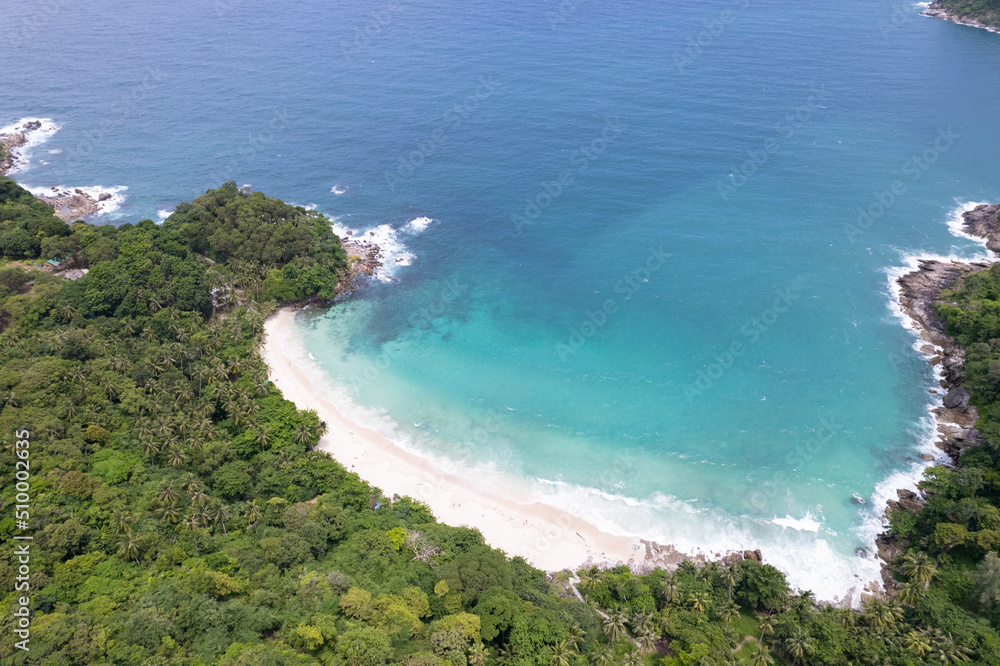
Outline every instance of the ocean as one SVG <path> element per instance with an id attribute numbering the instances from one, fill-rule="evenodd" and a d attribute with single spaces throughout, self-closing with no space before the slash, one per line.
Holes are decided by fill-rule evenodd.
<path id="1" fill-rule="evenodd" d="M 919 16 L 920 5 L 893 2 L 789 3 L 753 0 L 601 3 L 586 0 L 498 3 L 471 1 L 181 0 L 159 3 L 8 2 L 0 37 L 8 55 L 0 76 L 0 126 L 32 116 L 52 121 L 14 178 L 33 189 L 57 186 L 114 188 L 116 197 L 98 223 L 164 219 L 174 207 L 229 179 L 328 214 L 340 232 L 373 233 L 387 254 L 383 274 L 338 306 L 299 318 L 300 341 L 323 368 L 345 412 L 431 459 L 443 469 L 521 501 L 541 500 L 586 518 L 602 529 L 709 554 L 756 547 L 798 587 L 830 600 L 879 577 L 873 548 L 886 498 L 917 479 L 933 446 L 934 375 L 893 303 L 892 278 L 921 255 L 983 257 L 984 247 L 953 232 L 962 211 L 974 202 L 1000 201 L 1000 131 L 1000 36 Z"/>

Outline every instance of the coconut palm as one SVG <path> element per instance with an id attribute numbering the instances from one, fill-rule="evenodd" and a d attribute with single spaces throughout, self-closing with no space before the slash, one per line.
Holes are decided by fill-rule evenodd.
<path id="1" fill-rule="evenodd" d="M 915 654 L 921 658 L 931 651 L 932 647 L 929 637 L 923 632 L 915 630 L 911 630 L 905 636 L 903 640 L 903 645 L 906 650 Z"/>
<path id="2" fill-rule="evenodd" d="M 225 504 L 218 500 L 213 506 L 211 510 L 211 518 L 216 524 L 221 525 L 225 535 L 227 538 L 228 535 L 226 527 L 226 523 L 230 518 L 231 516 Z"/>
<path id="3" fill-rule="evenodd" d="M 643 658 L 641 654 L 637 652 L 631 652 L 626 655 L 624 660 L 625 666 L 641 666 L 644 662 Z"/>
<path id="4" fill-rule="evenodd" d="M 957 644 L 949 634 L 947 637 L 941 637 L 934 641 L 933 647 L 930 656 L 931 661 L 938 662 L 945 664 L 954 664 L 971 661 L 972 650 L 964 646 Z"/>
<path id="5" fill-rule="evenodd" d="M 802 629 L 797 627 L 789 637 L 784 640 L 784 648 L 793 659 L 793 662 L 798 662 L 803 660 L 814 651 L 815 641 Z"/>
<path id="6" fill-rule="evenodd" d="M 579 624 L 573 624 L 569 631 L 568 641 L 573 650 L 578 652 L 580 647 L 585 640 L 585 633 Z"/>
<path id="7" fill-rule="evenodd" d="M 605 647 L 592 654 L 592 659 L 594 666 L 612 666 L 614 663 L 614 655 L 612 651 L 609 647 Z"/>
<path id="8" fill-rule="evenodd" d="M 884 629 L 893 625 L 898 621 L 903 620 L 903 611 L 897 606 L 888 604 L 878 600 L 873 600 L 865 610 L 864 616 L 868 624 L 875 629 Z"/>
<path id="9" fill-rule="evenodd" d="M 247 519 L 250 524 L 254 526 L 255 530 L 257 522 L 262 518 L 262 514 L 257 500 L 256 499 L 249 503 L 247 514 Z"/>
<path id="10" fill-rule="evenodd" d="M 306 445 L 311 441 L 313 433 L 311 428 L 305 424 L 301 424 L 295 429 L 294 438 L 296 442 L 302 445 Z"/>
<path id="11" fill-rule="evenodd" d="M 469 648 L 468 663 L 472 666 L 484 666 L 486 660 L 488 656 L 488 654 L 484 646 L 481 642 L 478 642 Z"/>
<path id="12" fill-rule="evenodd" d="M 903 603 L 912 606 L 917 605 L 923 597 L 924 589 L 923 585 L 915 581 L 904 583 L 899 586 L 898 599 Z"/>
<path id="13" fill-rule="evenodd" d="M 769 666 L 774 663 L 774 660 L 767 649 L 762 643 L 758 643 L 755 648 L 752 657 L 752 666 Z"/>
<path id="14" fill-rule="evenodd" d="M 912 580 L 922 584 L 926 588 L 936 572 L 936 566 L 927 554 L 923 552 L 909 553 L 903 557 L 901 569 L 904 575 Z"/>
<path id="15" fill-rule="evenodd" d="M 141 443 L 144 451 L 149 457 L 151 461 L 156 454 L 160 451 L 160 444 L 157 440 L 150 438 L 142 439 Z"/>
<path id="16" fill-rule="evenodd" d="M 564 639 L 554 644 L 552 652 L 551 665 L 554 666 L 569 666 L 571 657 L 576 654 Z"/>
<path id="17" fill-rule="evenodd" d="M 645 654 L 649 654 L 655 651 L 655 644 L 658 638 L 657 634 L 650 628 L 648 628 L 638 634 L 637 639 L 640 650 Z"/>
<path id="18" fill-rule="evenodd" d="M 730 601 L 732 598 L 733 588 L 739 581 L 741 576 L 739 571 L 735 565 L 731 565 L 726 568 L 723 577 L 728 589 L 728 594 Z"/>
<path id="19" fill-rule="evenodd" d="M 137 565 L 139 564 L 138 560 L 139 550 L 138 544 L 130 532 L 124 539 L 120 540 L 117 552 L 122 559 L 134 559 Z"/>
<path id="20" fill-rule="evenodd" d="M 777 619 L 775 615 L 765 615 L 761 616 L 758 616 L 761 635 L 759 640 L 763 641 L 763 637 L 766 635 L 773 635 Z"/>
<path id="21" fill-rule="evenodd" d="M 123 511 L 115 510 L 112 515 L 112 528 L 113 526 L 115 536 L 120 536 L 124 534 L 130 535 L 132 532 L 131 524 L 133 520 L 130 515 Z"/>
<path id="22" fill-rule="evenodd" d="M 739 616 L 739 607 L 731 601 L 727 601 L 721 605 L 717 612 L 717 617 L 725 622 L 727 631 L 729 628 L 730 622 L 735 618 Z"/>
<path id="23" fill-rule="evenodd" d="M 701 614 L 705 613 L 709 604 L 708 596 L 704 594 L 695 594 L 693 593 L 688 596 L 687 603 L 692 611 Z"/>
<path id="24" fill-rule="evenodd" d="M 678 582 L 672 577 L 664 579 L 663 586 L 663 593 L 668 605 L 678 603 L 680 599 L 680 592 Z"/>
<path id="25" fill-rule="evenodd" d="M 604 632 L 609 638 L 612 643 L 616 642 L 622 638 L 625 634 L 626 616 L 621 611 L 614 611 L 605 618 L 603 624 L 603 628 Z"/>
<path id="26" fill-rule="evenodd" d="M 272 436 L 269 429 L 265 426 L 260 426 L 257 430 L 255 434 L 256 441 L 260 444 L 262 453 L 264 450 L 266 445 L 272 441 Z"/>
<path id="27" fill-rule="evenodd" d="M 187 461 L 187 456 L 179 446 L 175 445 L 168 448 L 168 461 L 171 466 L 178 468 L 182 466 Z"/>

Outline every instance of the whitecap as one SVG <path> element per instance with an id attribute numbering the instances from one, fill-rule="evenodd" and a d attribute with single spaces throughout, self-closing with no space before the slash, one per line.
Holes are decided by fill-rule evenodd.
<path id="1" fill-rule="evenodd" d="M 173 214 L 174 210 L 159 209 L 157 212 L 158 218 L 161 222 L 167 219 L 171 215 Z"/>
<path id="2" fill-rule="evenodd" d="M 808 512 L 802 519 L 796 519 L 786 514 L 786 518 L 779 518 L 775 517 L 771 522 L 784 528 L 788 528 L 801 531 L 818 532 L 821 524 L 813 518 Z"/>
<path id="3" fill-rule="evenodd" d="M 421 216 L 412 220 L 405 225 L 404 228 L 408 233 L 415 235 L 422 232 L 428 228 L 434 221 L 433 219 L 425 216 Z"/>
<path id="4" fill-rule="evenodd" d="M 336 195 L 342 195 L 347 192 L 347 188 L 342 188 L 338 185 L 334 184 L 331 188 L 330 192 Z"/>

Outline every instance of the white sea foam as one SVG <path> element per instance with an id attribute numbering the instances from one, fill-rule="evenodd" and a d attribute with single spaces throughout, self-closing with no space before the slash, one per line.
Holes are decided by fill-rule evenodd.
<path id="1" fill-rule="evenodd" d="M 808 512 L 802 519 L 796 519 L 786 514 L 786 518 L 781 518 L 775 517 L 771 522 L 782 527 L 802 531 L 806 531 L 815 533 L 819 531 L 821 524 L 813 518 Z"/>
<path id="2" fill-rule="evenodd" d="M 70 195 L 79 190 L 97 202 L 97 216 L 114 212 L 120 208 L 126 197 L 122 193 L 129 188 L 125 186 L 104 187 L 100 186 L 70 187 L 61 186 L 45 187 L 34 187 L 24 186 L 26 190 L 37 196 L 50 196 Z M 99 201 L 100 197 L 106 193 L 111 197 L 103 201 Z"/>
<path id="3" fill-rule="evenodd" d="M 22 146 L 13 148 L 9 151 L 12 159 L 12 166 L 8 171 L 8 175 L 29 170 L 30 164 L 30 156 L 32 149 L 48 140 L 57 131 L 62 128 L 50 118 L 25 117 L 14 123 L 0 128 L 0 135 L 4 135 L 19 132 L 24 132 L 26 141 Z M 31 130 L 23 129 L 30 122 L 38 122 L 42 125 L 37 129 Z"/>
<path id="4" fill-rule="evenodd" d="M 343 239 L 350 240 L 369 241 L 378 246 L 381 252 L 381 259 L 382 265 L 373 277 L 383 282 L 393 282 L 399 268 L 411 265 L 416 259 L 416 255 L 409 251 L 406 246 L 400 239 L 400 231 L 388 224 L 379 225 L 373 228 L 362 230 L 353 229 L 334 219 L 331 225 L 334 232 Z"/>
<path id="5" fill-rule="evenodd" d="M 161 209 L 157 211 L 158 218 L 161 222 L 167 219 L 171 215 L 172 215 L 174 211 L 173 209 L 169 210 Z"/>
<path id="6" fill-rule="evenodd" d="M 344 194 L 348 191 L 346 187 L 341 187 L 335 184 L 331 188 L 331 193 L 339 196 Z"/>
<path id="7" fill-rule="evenodd" d="M 417 234 L 423 232 L 435 221 L 431 218 L 423 216 L 413 219 L 404 226 L 404 230 L 411 234 Z"/>
<path id="8" fill-rule="evenodd" d="M 980 245 L 985 249 L 988 241 L 984 238 L 970 234 L 965 231 L 963 215 L 981 205 L 985 202 L 957 202 L 957 207 L 950 212 L 947 218 L 947 225 L 951 233 L 955 236 L 971 240 Z M 992 257 L 992 253 L 989 253 L 989 257 Z"/>
<path id="9" fill-rule="evenodd" d="M 935 445 L 939 437 L 934 411 L 939 405 L 939 395 L 927 393 L 926 413 L 915 426 L 912 436 L 918 452 L 932 456 L 930 461 L 918 460 L 885 478 L 877 484 L 863 512 L 864 519 L 856 531 L 857 538 L 874 554 L 875 538 L 887 528 L 884 512 L 888 500 L 897 498 L 897 489 L 915 491 L 927 467 L 948 462 L 948 456 Z M 963 214 L 979 206 L 980 202 L 956 202 L 956 206 L 946 217 L 947 226 L 954 236 L 973 241 L 982 246 L 982 251 L 970 256 L 954 253 L 946 255 L 900 251 L 902 265 L 886 268 L 888 305 L 891 314 L 912 336 L 912 348 L 916 354 L 928 360 L 944 351 L 921 337 L 918 324 L 902 309 L 900 277 L 918 270 L 920 262 L 930 260 L 944 262 L 997 262 L 997 257 L 987 250 L 985 240 L 964 231 Z M 937 390 L 944 376 L 941 364 L 932 366 L 932 381 L 929 388 Z"/>

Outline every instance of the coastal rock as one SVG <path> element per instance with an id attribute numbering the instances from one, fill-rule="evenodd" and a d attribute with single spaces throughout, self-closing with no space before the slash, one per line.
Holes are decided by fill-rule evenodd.
<path id="1" fill-rule="evenodd" d="M 743 552 L 744 559 L 751 560 L 760 563 L 762 562 L 762 557 L 760 549 L 751 551 L 747 550 Z"/>
<path id="2" fill-rule="evenodd" d="M 98 202 L 101 202 L 109 200 L 113 197 L 110 193 L 102 193 L 98 198 Z"/>
<path id="3" fill-rule="evenodd" d="M 969 394 L 963 386 L 965 379 L 965 356 L 963 348 L 948 333 L 934 306 L 935 302 L 963 276 L 991 267 L 989 263 L 967 263 L 920 260 L 917 269 L 899 278 L 899 302 L 903 312 L 911 318 L 920 337 L 928 344 L 921 346 L 921 351 L 930 358 L 931 364 L 940 367 L 942 392 L 931 390 L 931 394 L 942 395 L 942 405 L 931 410 L 937 422 L 938 439 L 935 444 L 955 462 L 965 449 L 980 442 L 980 436 L 975 427 L 978 417 L 977 409 L 969 403 Z M 981 205 L 963 214 L 963 228 L 966 233 L 986 239 L 988 249 L 1000 254 L 1000 205 Z M 887 532 L 876 538 L 878 557 L 883 561 L 882 574 L 884 588 L 890 593 L 895 589 L 895 582 L 887 565 L 910 545 L 906 540 L 897 541 Z M 887 500 L 886 517 L 899 510 L 919 512 L 924 502 L 920 496 L 910 490 L 897 490 L 898 500 Z M 919 457 L 926 462 L 933 462 L 935 458 L 928 453 Z"/>
<path id="4" fill-rule="evenodd" d="M 970 395 L 963 386 L 957 386 L 953 388 L 944 396 L 943 403 L 946 408 L 953 409 L 959 407 L 966 407 L 969 403 Z"/>
<path id="5" fill-rule="evenodd" d="M 995 25 L 1000 21 L 1000 17 L 994 12 L 987 10 L 978 18 L 968 14 L 957 15 L 949 12 L 939 0 L 935 0 L 920 14 L 923 16 L 944 20 L 967 26 L 983 29 L 992 32 L 1000 32 L 1000 28 Z M 990 21 L 990 23 L 984 23 L 980 18 Z"/>

